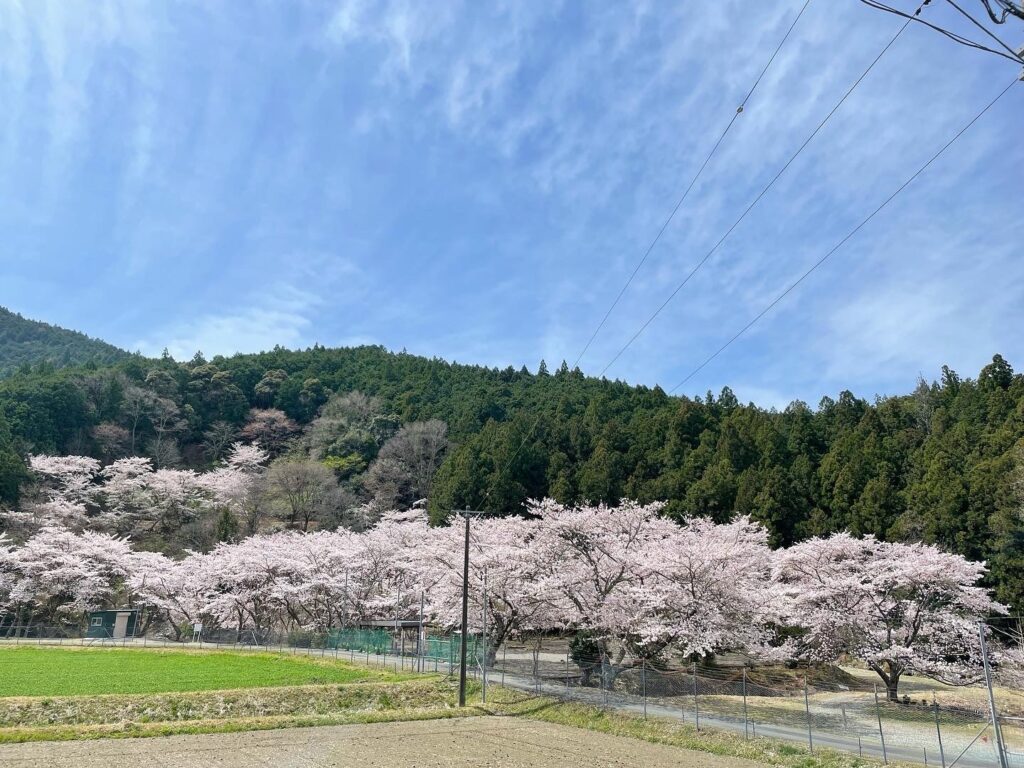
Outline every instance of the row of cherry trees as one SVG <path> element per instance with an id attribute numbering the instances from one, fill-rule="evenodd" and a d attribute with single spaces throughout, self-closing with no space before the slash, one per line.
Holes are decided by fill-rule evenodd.
<path id="1" fill-rule="evenodd" d="M 257 480 L 264 474 L 268 453 L 256 445 L 235 443 L 224 461 L 212 470 L 202 473 L 187 469 L 155 468 L 150 457 L 123 457 L 105 466 L 95 459 L 83 456 L 31 456 L 29 462 L 38 487 L 36 498 L 17 509 L 0 510 L 0 528 L 19 538 L 25 538 L 41 528 L 59 527 L 72 531 L 106 532 L 129 537 L 136 541 L 154 534 L 168 534 L 223 512 L 244 517 Z"/>
<path id="2" fill-rule="evenodd" d="M 901 675 L 910 670 L 948 681 L 968 681 L 978 670 L 977 621 L 1001 609 L 978 584 L 985 567 L 927 545 L 891 543 L 839 534 L 772 551 L 765 528 L 743 516 L 722 525 L 699 518 L 680 524 L 661 516 L 658 504 L 567 508 L 547 499 L 531 505 L 528 517 L 479 519 L 472 523 L 470 589 L 474 632 L 480 629 L 482 586 L 486 571 L 488 631 L 493 649 L 509 636 L 552 630 L 583 631 L 599 648 L 604 683 L 643 660 L 693 657 L 727 650 L 742 650 L 759 658 L 833 661 L 845 654 L 859 658 L 878 673 L 894 698 Z M 43 624 L 77 619 L 85 609 L 129 605 L 145 609 L 149 626 L 181 627 L 194 622 L 262 633 L 275 629 L 327 630 L 367 620 L 416 617 L 422 594 L 431 623 L 456 628 L 460 615 L 463 526 L 430 527 L 420 511 L 387 514 L 369 531 L 286 531 L 254 536 L 179 559 L 133 549 L 124 537 L 48 524 L 17 547 L 0 539 L 0 613 Z M 149 509 L 135 494 L 163 501 L 168 493 L 155 472 L 110 471 L 102 492 L 119 494 L 123 509 Z M 219 482 L 204 481 L 205 492 L 222 503 L 247 471 L 245 453 L 239 451 Z M 165 512 L 149 511 L 151 519 L 163 519 Z"/>

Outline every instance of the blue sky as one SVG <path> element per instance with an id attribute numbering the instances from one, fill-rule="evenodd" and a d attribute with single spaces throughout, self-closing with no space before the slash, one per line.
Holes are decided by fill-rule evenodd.
<path id="1" fill-rule="evenodd" d="M 793 18 L 802 2 L 445 3 L 441 2 L 55 2 L 2 0 L 0 15 L 0 305 L 154 355 L 166 346 L 178 358 L 283 346 L 375 344 L 446 359 L 502 366 L 574 360 Z M 908 391 L 919 374 L 933 379 L 945 363 L 971 376 L 997 351 L 1024 368 L 1024 217 L 1021 210 L 1023 82 L 895 202 L 752 330 L 680 390 L 691 394 L 730 385 L 742 399 L 777 406 L 850 388 L 862 395 Z M 1018 70 L 1008 61 L 963 48 L 916 24 L 908 30 L 787 173 L 653 324 L 606 375 L 670 388 L 826 251 L 1010 81 Z M 852 0 L 814 0 L 721 148 L 580 366 L 596 374 L 754 197 L 903 22 Z M 967 32 L 947 4 L 935 1 L 925 12 L 930 20 Z M 998 31 L 1014 44 L 1024 43 L 1024 25 L 1011 21 Z"/>

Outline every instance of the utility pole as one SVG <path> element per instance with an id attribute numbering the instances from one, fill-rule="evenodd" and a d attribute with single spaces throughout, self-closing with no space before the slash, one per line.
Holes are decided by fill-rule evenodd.
<path id="1" fill-rule="evenodd" d="M 485 566 L 483 570 L 482 620 L 482 626 L 481 637 L 483 646 L 481 655 L 482 663 L 482 700 L 485 704 L 487 700 L 487 655 L 488 651 L 487 644 L 487 603 L 488 599 L 487 590 L 487 571 Z"/>
<path id="2" fill-rule="evenodd" d="M 423 667 L 425 644 L 424 619 L 425 599 L 425 592 L 421 590 L 421 594 L 419 616 L 419 622 L 417 640 L 417 653 L 418 661 L 417 668 L 420 673 L 424 671 Z"/>
<path id="3" fill-rule="evenodd" d="M 984 622 L 978 622 L 980 647 L 983 663 L 983 667 L 987 689 L 990 712 L 999 763 L 1001 768 L 1008 768 L 995 702 L 989 662 Z"/>
<path id="4" fill-rule="evenodd" d="M 396 653 L 398 650 L 399 642 L 397 642 L 402 631 L 400 628 L 401 598 L 401 583 L 399 583 L 398 588 L 397 599 L 395 609 L 395 637 Z M 402 660 L 404 666 L 404 657 Z"/>
<path id="5" fill-rule="evenodd" d="M 470 514 L 483 514 L 478 511 L 472 511 L 467 509 L 463 511 L 465 518 L 464 559 L 463 569 L 461 627 L 459 689 L 458 703 L 459 707 L 466 707 L 467 656 L 468 648 L 467 638 L 468 630 L 468 591 L 469 569 L 470 529 Z"/>

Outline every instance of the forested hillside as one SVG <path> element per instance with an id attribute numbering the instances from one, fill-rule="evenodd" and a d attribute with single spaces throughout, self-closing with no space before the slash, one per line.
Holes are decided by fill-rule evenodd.
<path id="1" fill-rule="evenodd" d="M 127 352 L 100 340 L 91 338 L 82 333 L 27 319 L 0 306 L 0 378 L 8 375 L 23 366 L 32 366 L 47 362 L 55 368 L 92 362 L 101 365 L 109 364 L 128 356 Z"/>
<path id="2" fill-rule="evenodd" d="M 26 477 L 21 458 L 31 454 L 83 454 L 107 463 L 132 454 L 150 456 L 154 467 L 209 469 L 226 457 L 233 441 L 258 441 L 271 455 L 265 495 L 253 503 L 251 520 L 218 519 L 186 541 L 153 535 L 152 547 L 172 552 L 275 527 L 359 527 L 375 507 L 407 507 L 426 497 L 434 521 L 466 505 L 505 514 L 520 512 L 525 499 L 550 496 L 560 501 L 666 500 L 669 516 L 707 515 L 719 522 L 739 511 L 767 524 L 776 546 L 843 529 L 899 540 L 923 540 L 989 563 L 998 598 L 1024 608 L 1024 530 L 1017 464 L 1024 442 L 1024 380 L 999 355 L 973 379 L 945 370 L 907 395 L 867 401 L 845 391 L 812 406 L 796 401 L 781 412 L 740 404 L 728 389 L 696 399 L 670 397 L 660 390 L 585 377 L 563 365 L 553 373 L 459 365 L 376 348 L 314 349 L 177 362 L 167 357 L 151 362 L 133 356 L 110 366 L 22 371 L 0 383 L 0 490 L 10 506 L 31 504 L 41 491 Z"/>

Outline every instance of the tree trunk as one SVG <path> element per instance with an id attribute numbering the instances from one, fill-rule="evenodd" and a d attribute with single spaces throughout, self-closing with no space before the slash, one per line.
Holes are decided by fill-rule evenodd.
<path id="1" fill-rule="evenodd" d="M 581 666 L 581 672 L 580 683 L 581 687 L 589 687 L 593 676 L 594 666 L 588 663 Z"/>
<path id="2" fill-rule="evenodd" d="M 883 682 L 886 689 L 886 697 L 889 702 L 898 702 L 898 687 L 904 668 L 890 661 L 879 663 L 870 663 L 869 665 L 872 670 L 876 672 Z M 880 665 L 884 663 L 884 667 Z"/>
<path id="3" fill-rule="evenodd" d="M 900 677 L 900 673 L 890 673 L 889 678 L 886 682 L 887 699 L 891 702 L 898 702 L 898 686 Z"/>

